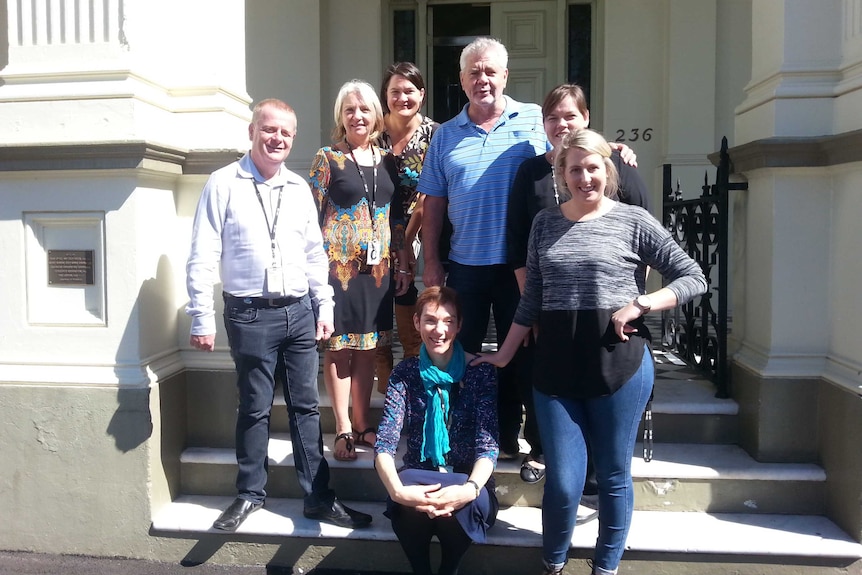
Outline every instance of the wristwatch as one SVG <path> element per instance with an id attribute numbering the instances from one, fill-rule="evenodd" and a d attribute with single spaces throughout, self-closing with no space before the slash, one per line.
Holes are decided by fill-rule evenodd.
<path id="1" fill-rule="evenodd" d="M 652 302 L 650 297 L 646 295 L 639 295 L 633 302 L 635 306 L 641 310 L 642 314 L 646 314 L 650 311 L 652 306 Z"/>

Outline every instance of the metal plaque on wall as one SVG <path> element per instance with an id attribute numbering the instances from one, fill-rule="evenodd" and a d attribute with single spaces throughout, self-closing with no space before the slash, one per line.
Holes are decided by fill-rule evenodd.
<path id="1" fill-rule="evenodd" d="M 48 284 L 53 286 L 62 285 L 94 285 L 95 281 L 94 264 L 94 250 L 48 250 L 47 254 L 48 274 Z"/>

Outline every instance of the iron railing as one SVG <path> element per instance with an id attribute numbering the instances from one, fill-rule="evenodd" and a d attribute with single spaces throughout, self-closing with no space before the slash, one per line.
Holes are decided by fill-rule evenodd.
<path id="1" fill-rule="evenodd" d="M 730 163 L 726 136 L 722 141 L 715 184 L 709 185 L 706 172 L 701 197 L 684 201 L 678 180 L 674 190 L 670 163 L 663 166 L 663 223 L 683 249 L 701 266 L 709 287 L 703 296 L 675 309 L 662 312 L 662 344 L 676 353 L 681 359 L 703 371 L 717 385 L 716 397 L 731 397 L 727 356 L 728 316 L 728 191 L 733 190 L 747 190 L 747 183 L 730 183 Z"/>

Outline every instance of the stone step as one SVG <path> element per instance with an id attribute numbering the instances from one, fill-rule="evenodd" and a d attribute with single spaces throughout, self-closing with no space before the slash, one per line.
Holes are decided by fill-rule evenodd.
<path id="1" fill-rule="evenodd" d="M 734 400 L 716 398 L 714 385 L 702 379 L 675 379 L 667 376 L 669 372 L 663 371 L 665 376 L 656 380 L 653 404 L 654 438 L 666 442 L 709 443 L 735 444 L 738 439 L 736 422 L 739 406 Z M 288 431 L 288 425 L 285 400 L 282 394 L 277 394 L 272 415 L 271 428 L 276 431 Z M 324 386 L 321 382 L 320 399 L 322 426 L 325 431 L 335 432 L 335 426 L 331 403 Z M 372 394 L 371 404 L 373 421 L 380 421 L 385 396 L 375 390 Z"/>
<path id="2" fill-rule="evenodd" d="M 620 573 L 696 573 L 700 575 L 724 573 L 753 573 L 775 575 L 782 573 L 855 573 L 862 555 L 862 547 L 826 517 L 806 515 L 713 513 L 635 510 Z M 409 569 L 387 519 L 382 515 L 384 504 L 372 502 L 346 502 L 350 506 L 373 515 L 374 521 L 367 529 L 351 530 L 304 519 L 301 499 L 268 498 L 265 508 L 251 515 L 234 534 L 211 530 L 211 524 L 232 500 L 232 496 L 183 495 L 154 514 L 152 532 L 159 536 L 199 539 L 184 563 L 231 562 L 231 558 L 217 554 L 233 541 L 245 543 L 243 559 L 271 566 L 280 564 L 292 567 L 297 574 L 319 567 L 323 569 L 406 573 Z M 460 571 L 474 575 L 511 575 L 538 572 L 541 542 L 541 510 L 528 507 L 501 508 L 496 525 L 489 531 L 487 542 L 470 550 Z M 577 558 L 589 557 L 596 541 L 598 522 L 594 521 L 575 529 L 572 541 L 571 566 L 578 564 Z M 741 570 L 729 568 L 743 563 Z"/>
<path id="3" fill-rule="evenodd" d="M 663 369 L 656 381 L 653 404 L 654 440 L 669 443 L 735 444 L 738 439 L 738 405 L 733 399 L 716 399 L 714 385 L 702 379 L 689 379 L 690 371 L 676 372 Z M 204 381 L 190 381 L 188 406 L 189 414 L 189 445 L 213 447 L 233 447 L 236 406 L 236 392 L 232 374 L 210 372 Z M 273 433 L 287 433 L 289 429 L 284 396 L 278 389 L 274 402 L 270 425 Z M 330 401 L 321 380 L 320 385 L 321 424 L 325 432 L 335 433 L 335 425 Z M 374 421 L 379 421 L 385 397 L 375 390 L 372 394 L 371 414 Z M 207 401 L 201 402 L 199 397 L 206 397 Z M 677 374 L 681 375 L 679 379 L 672 377 Z"/>
<path id="4" fill-rule="evenodd" d="M 647 463 L 640 457 L 641 447 L 637 447 L 632 462 L 632 473 L 635 480 L 635 503 L 637 510 L 698 511 L 718 513 L 767 513 L 824 514 L 825 471 L 815 464 L 758 463 L 736 445 L 655 444 L 653 460 Z M 235 492 L 235 454 L 231 448 L 193 448 L 185 449 L 181 456 L 182 494 L 229 495 Z M 386 493 L 373 468 L 373 449 L 357 446 L 358 459 L 353 462 L 336 462 L 330 454 L 334 435 L 326 435 L 324 439 L 325 452 L 332 471 L 331 485 L 342 498 L 363 501 L 384 501 Z M 291 442 L 288 435 L 276 434 L 270 439 L 268 494 L 275 497 L 300 498 L 302 494 L 295 477 Z M 518 478 L 520 459 L 498 462 L 495 478 L 498 498 L 503 506 L 541 506 L 543 482 L 529 486 Z M 526 443 L 521 446 L 526 453 Z"/>

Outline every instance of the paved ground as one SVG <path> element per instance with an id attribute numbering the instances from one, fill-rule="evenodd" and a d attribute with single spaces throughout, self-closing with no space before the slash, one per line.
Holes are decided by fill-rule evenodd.
<path id="1" fill-rule="evenodd" d="M 164 563 L 152 561 L 124 559 L 115 559 L 0 551 L 0 575 L 227 575 L 293 575 L 293 571 L 288 568 L 257 566 L 230 566 L 214 565 L 184 566 L 177 563 Z M 310 575 L 384 575 L 378 573 L 324 570 L 314 570 Z M 400 575 L 387 572 L 385 575 Z"/>
<path id="2" fill-rule="evenodd" d="M 246 567 L 205 565 L 193 567 L 185 567 L 175 564 L 138 560 L 97 558 L 14 552 L 0 552 L 0 575 L 176 575 L 221 575 L 230 573 L 232 575 L 270 575 L 264 567 Z M 287 573 L 270 572 L 274 575 L 287 575 Z"/>

